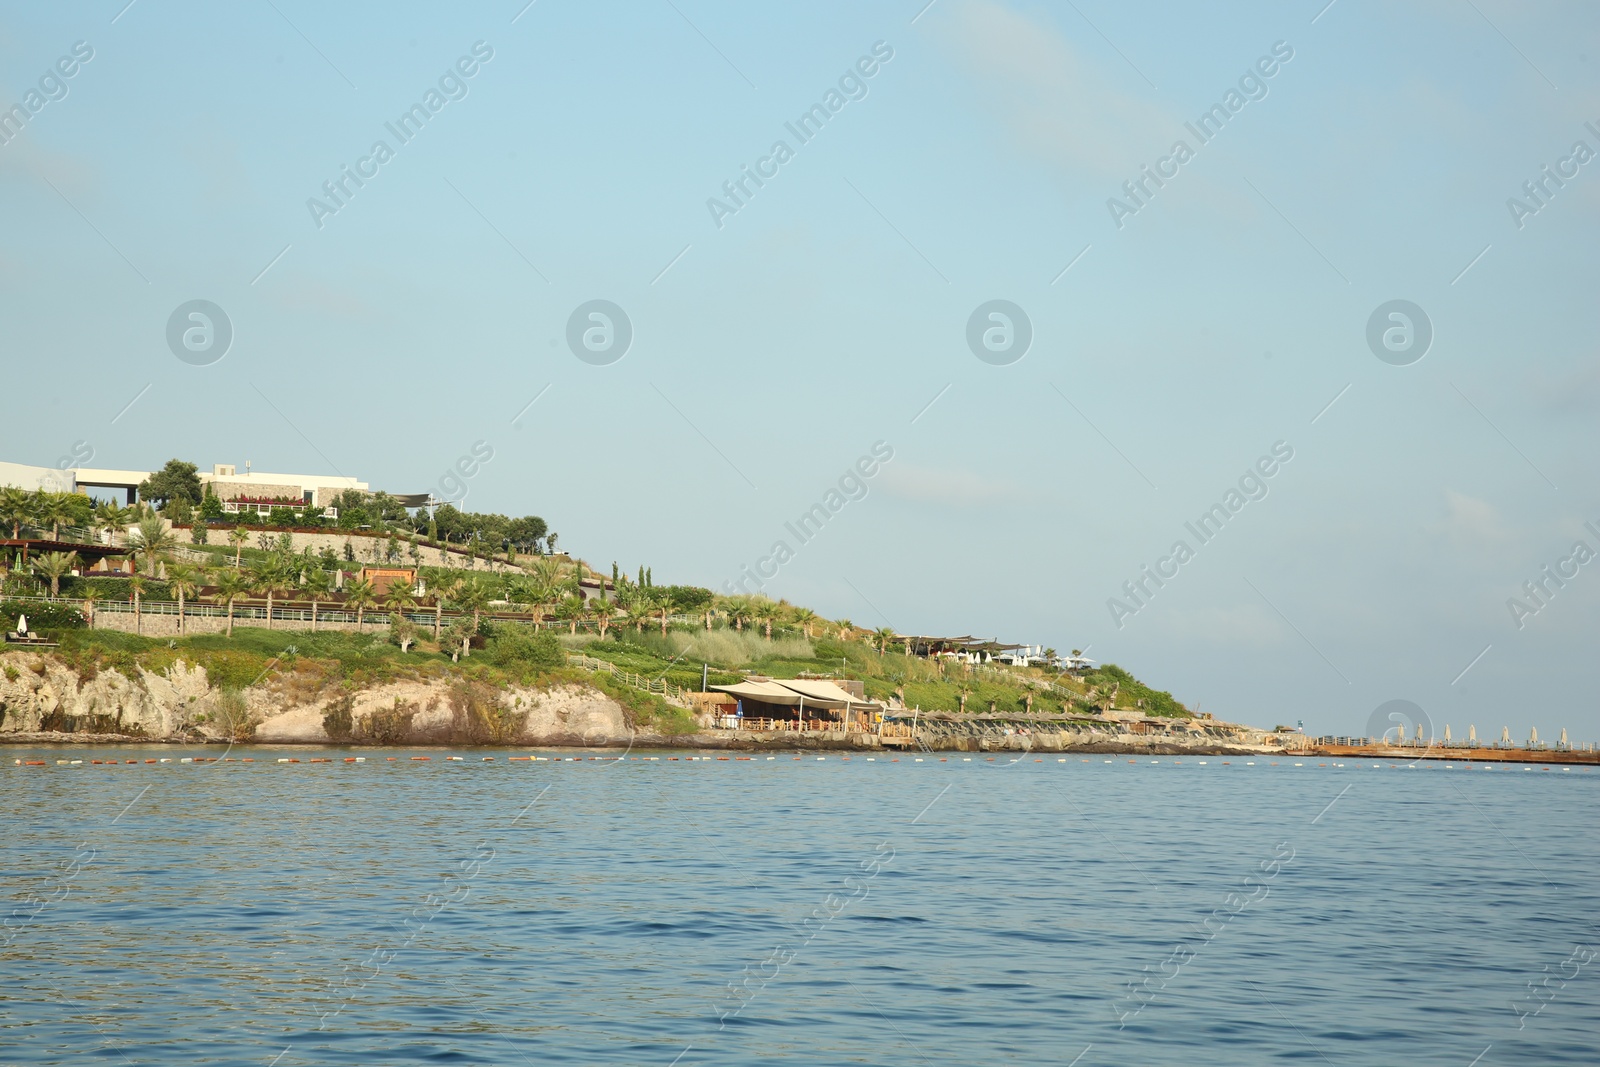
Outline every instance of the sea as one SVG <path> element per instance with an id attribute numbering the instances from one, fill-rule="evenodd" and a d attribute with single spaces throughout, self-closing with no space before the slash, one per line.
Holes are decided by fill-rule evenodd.
<path id="1" fill-rule="evenodd" d="M 0 932 L 0 1064 L 216 1065 L 669 1064 L 1429 1065 L 1600 1064 L 1600 772 L 1582 768 L 1275 757 L 706 752 L 133 746 L 7 746 L 0 772 L 6 918 Z"/>

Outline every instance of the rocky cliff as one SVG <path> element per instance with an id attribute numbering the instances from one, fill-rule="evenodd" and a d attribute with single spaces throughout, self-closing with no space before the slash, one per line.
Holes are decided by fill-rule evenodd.
<path id="1" fill-rule="evenodd" d="M 44 652 L 0 653 L 0 741 L 60 732 L 81 735 L 117 735 L 155 740 L 252 740 L 266 742 L 438 743 L 600 745 L 637 739 L 620 704 L 595 688 L 576 684 L 500 689 L 461 679 L 386 682 L 362 689 L 338 687 L 302 693 L 276 679 L 236 691 L 212 685 L 204 668 L 178 662 L 159 673 L 135 667 L 132 677 L 108 668 L 85 675 Z"/>

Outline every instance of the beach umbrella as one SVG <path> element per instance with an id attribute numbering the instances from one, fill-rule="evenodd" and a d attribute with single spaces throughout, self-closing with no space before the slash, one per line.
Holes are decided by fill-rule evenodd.
<path id="1" fill-rule="evenodd" d="M 1538 737 L 1537 728 L 1535 726 L 1531 731 L 1529 742 L 1530 745 L 1537 745 L 1539 740 Z"/>
<path id="2" fill-rule="evenodd" d="M 1502 744 L 1510 745 L 1509 727 L 1503 727 L 1501 741 Z"/>
<path id="3" fill-rule="evenodd" d="M 1568 738 L 1566 729 L 1562 728 L 1559 742 L 1560 746 L 1564 748 L 1568 746 Z"/>
<path id="4" fill-rule="evenodd" d="M 1475 744 L 1477 741 L 1477 737 L 1475 728 L 1475 724 L 1469 726 L 1468 742 Z"/>
<path id="5" fill-rule="evenodd" d="M 1444 728 L 1443 740 L 1447 743 L 1452 740 L 1451 732 L 1451 728 L 1449 724 L 1446 724 Z"/>
<path id="6" fill-rule="evenodd" d="M 28 633 L 27 621 L 25 615 L 19 615 L 16 632 L 24 636 Z"/>
<path id="7" fill-rule="evenodd" d="M 1420 721 L 1416 724 L 1415 739 L 1419 741 L 1423 740 L 1423 726 Z"/>

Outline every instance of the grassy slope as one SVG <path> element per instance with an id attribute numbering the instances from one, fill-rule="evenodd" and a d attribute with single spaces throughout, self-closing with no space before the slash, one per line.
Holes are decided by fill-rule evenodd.
<path id="1" fill-rule="evenodd" d="M 884 701 L 902 689 L 905 704 L 927 710 L 958 711 L 961 692 L 967 692 L 967 712 L 988 712 L 991 700 L 997 712 L 1020 712 L 1026 708 L 1025 695 L 1034 693 L 1033 713 L 1089 713 L 1095 705 L 1103 706 L 1113 685 L 1117 686 L 1116 709 L 1140 709 L 1155 716 L 1186 717 L 1190 712 L 1168 694 L 1150 689 L 1113 665 L 1079 680 L 1037 668 L 1005 670 L 1018 680 L 946 666 L 891 650 L 883 656 L 860 642 L 784 639 L 768 643 L 749 630 L 743 635 L 744 657 L 732 656 L 724 641 L 710 642 L 722 656 L 696 654 L 700 636 L 678 632 L 664 639 L 657 631 L 614 630 L 607 641 L 585 643 L 581 651 L 630 671 L 695 690 L 700 689 L 702 663 L 710 660 L 709 684 L 728 684 L 742 679 L 739 669 L 775 677 L 792 677 L 803 672 L 863 679 L 868 697 Z M 1026 686 L 1023 677 L 1051 681 L 1074 692 L 1072 698 Z"/>
<path id="2" fill-rule="evenodd" d="M 654 696 L 572 667 L 538 668 L 514 660 L 497 665 L 492 647 L 455 664 L 427 640 L 404 654 L 387 640 L 387 626 L 376 623 L 370 632 L 279 630 L 239 626 L 232 638 L 210 633 L 175 640 L 146 638 L 112 631 L 63 630 L 58 656 L 87 677 L 109 668 L 134 678 L 138 667 L 160 672 L 179 660 L 205 667 L 213 683 L 233 691 L 262 683 L 306 699 L 338 687 L 357 690 L 392 680 L 433 680 L 503 686 L 515 683 L 545 685 L 569 681 L 594 685 L 622 702 L 633 724 L 662 733 L 687 733 L 694 728 L 687 714 Z M 661 678 L 687 689 L 700 689 L 702 662 L 711 661 L 709 683 L 726 684 L 741 680 L 744 671 L 786 678 L 804 672 L 863 679 L 868 698 L 883 700 L 901 694 L 906 704 L 927 711 L 959 709 L 961 692 L 967 693 L 967 712 L 1022 712 L 1029 692 L 1034 693 L 1033 713 L 1087 713 L 1104 704 L 1113 683 L 1118 686 L 1115 706 L 1160 715 L 1188 715 L 1168 694 L 1152 691 L 1112 665 L 1079 680 L 1035 669 L 1008 672 L 1018 680 L 965 671 L 892 651 L 883 656 L 860 642 L 790 638 L 768 642 L 754 632 L 717 631 L 710 639 L 698 632 L 675 632 L 664 638 L 657 631 L 613 630 L 607 641 L 567 641 L 587 654 L 648 678 Z M 1051 680 L 1076 694 L 1071 698 L 1025 687 L 1022 677 Z"/>

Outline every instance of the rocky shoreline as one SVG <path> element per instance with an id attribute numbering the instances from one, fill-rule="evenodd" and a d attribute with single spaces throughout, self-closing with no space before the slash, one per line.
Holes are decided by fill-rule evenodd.
<path id="1" fill-rule="evenodd" d="M 202 667 L 179 661 L 159 671 L 136 668 L 126 674 L 110 669 L 82 672 L 50 654 L 0 653 L 0 744 L 236 744 L 597 748 L 676 748 L 745 751 L 896 751 L 1017 752 L 1147 755 L 1252 755 L 1283 751 L 1281 739 L 1254 730 L 1227 737 L 1176 728 L 1171 733 L 1132 733 L 1126 724 L 1042 723 L 1035 729 L 982 736 L 921 735 L 921 741 L 860 731 L 754 731 L 713 729 L 709 715 L 695 715 L 696 729 L 678 733 L 660 729 L 594 684 L 566 679 L 543 685 L 492 686 L 468 677 L 444 676 L 373 682 L 361 688 L 302 679 L 292 673 L 242 688 L 215 685 Z"/>

